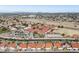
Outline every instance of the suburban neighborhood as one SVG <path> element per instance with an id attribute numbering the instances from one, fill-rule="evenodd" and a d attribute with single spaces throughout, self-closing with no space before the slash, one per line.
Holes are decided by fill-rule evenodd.
<path id="1" fill-rule="evenodd" d="M 79 41 L 78 43 L 79 37 L 79 26 L 78 22 L 79 24 L 78 18 L 79 20 L 79 13 L 20 13 L 22 14 L 16 13 L 18 14 L 12 13 L 14 14 L 10 13 L 7 13 L 0 15 L 0 52 L 79 52 Z"/>

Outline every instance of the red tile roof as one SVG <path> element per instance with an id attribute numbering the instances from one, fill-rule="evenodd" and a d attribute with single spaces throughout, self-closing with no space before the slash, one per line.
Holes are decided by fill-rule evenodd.
<path id="1" fill-rule="evenodd" d="M 79 48 L 79 43 L 76 42 L 72 42 L 71 45 L 73 48 Z"/>
<path id="2" fill-rule="evenodd" d="M 53 46 L 51 42 L 47 42 L 46 44 L 46 48 L 51 48 Z"/>
<path id="3" fill-rule="evenodd" d="M 34 43 L 29 43 L 28 46 L 28 48 L 36 48 L 36 44 Z"/>
<path id="4" fill-rule="evenodd" d="M 27 48 L 27 44 L 25 43 L 21 43 L 20 42 L 19 47 L 23 48 Z"/>
<path id="5" fill-rule="evenodd" d="M 33 29 L 33 28 L 26 29 L 26 31 L 33 32 L 42 33 L 46 33 L 49 29 L 49 27 L 45 26 L 43 26 L 43 28 L 41 30 L 38 28 Z"/>
<path id="6" fill-rule="evenodd" d="M 62 44 L 61 42 L 55 42 L 54 45 L 55 46 L 59 48 L 63 45 Z"/>

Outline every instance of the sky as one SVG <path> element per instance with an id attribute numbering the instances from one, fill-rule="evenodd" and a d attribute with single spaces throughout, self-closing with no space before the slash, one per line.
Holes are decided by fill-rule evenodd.
<path id="1" fill-rule="evenodd" d="M 79 12 L 79 5 L 0 5 L 0 12 L 53 12 L 51 13 L 58 12 Z"/>

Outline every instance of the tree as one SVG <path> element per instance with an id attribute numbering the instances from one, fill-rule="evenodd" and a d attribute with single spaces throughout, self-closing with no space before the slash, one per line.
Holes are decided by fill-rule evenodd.
<path id="1" fill-rule="evenodd" d="M 63 26 L 60 27 L 63 28 Z"/>
<path id="2" fill-rule="evenodd" d="M 8 29 L 10 28 L 3 27 L 0 28 L 0 33 L 3 33 L 11 31 Z"/>
<path id="3" fill-rule="evenodd" d="M 21 25 L 28 27 L 28 24 L 24 23 Z"/>
<path id="4" fill-rule="evenodd" d="M 60 28 L 59 24 L 58 27 L 59 28 Z"/>

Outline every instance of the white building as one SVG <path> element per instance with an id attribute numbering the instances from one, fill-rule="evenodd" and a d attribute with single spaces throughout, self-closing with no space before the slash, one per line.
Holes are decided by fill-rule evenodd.
<path id="1" fill-rule="evenodd" d="M 62 35 L 58 33 L 53 33 L 55 34 L 45 34 L 45 38 L 62 38 L 63 36 Z"/>

